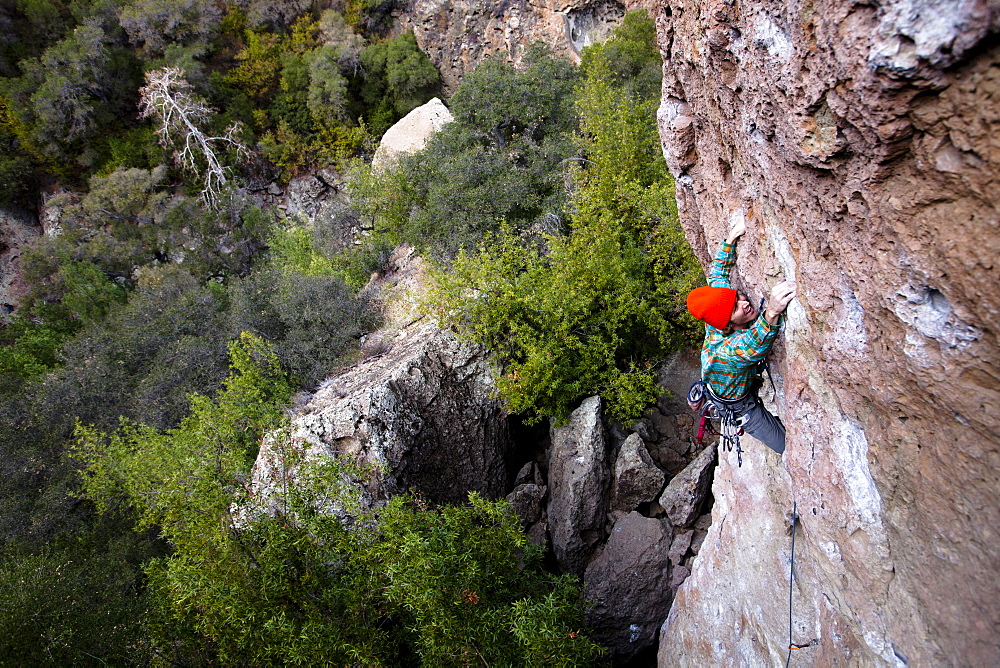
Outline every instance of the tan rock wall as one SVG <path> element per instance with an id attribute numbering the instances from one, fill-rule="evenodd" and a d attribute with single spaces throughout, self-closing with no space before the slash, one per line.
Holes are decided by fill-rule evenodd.
<path id="1" fill-rule="evenodd" d="M 797 499 L 802 522 L 797 536 L 794 643 L 819 642 L 792 658 L 802 665 L 992 665 L 1000 664 L 1000 538 L 1000 375 L 996 323 L 1000 308 L 998 205 L 1000 201 L 1000 3 L 904 0 L 876 3 L 792 1 L 669 0 L 654 12 L 666 67 L 659 121 L 665 155 L 678 183 L 679 207 L 687 236 L 706 265 L 733 218 L 748 219 L 737 268 L 739 285 L 758 297 L 784 276 L 800 283 L 772 364 L 779 387 L 774 408 L 788 427 L 788 449 L 783 459 L 750 442 L 742 469 L 724 455 L 714 482 L 713 526 L 662 631 L 660 665 L 774 665 L 784 662 L 788 638 L 789 512 Z"/>
<path id="2" fill-rule="evenodd" d="M 582 47 L 606 38 L 628 10 L 651 6 L 651 0 L 413 0 L 398 18 L 398 29 L 413 31 L 418 44 L 440 71 L 447 94 L 454 91 L 464 75 L 486 58 L 499 53 L 517 64 L 531 44 L 540 41 L 550 46 L 555 53 L 577 60 Z"/>

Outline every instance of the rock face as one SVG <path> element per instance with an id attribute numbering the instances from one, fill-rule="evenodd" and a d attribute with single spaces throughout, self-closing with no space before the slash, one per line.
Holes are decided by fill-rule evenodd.
<path id="1" fill-rule="evenodd" d="M 17 304 L 25 288 L 21 283 L 20 258 L 21 249 L 40 235 L 42 230 L 34 216 L 27 211 L 11 209 L 0 210 L 0 307 L 0 320 L 6 317 L 9 310 Z"/>
<path id="2" fill-rule="evenodd" d="M 414 489 L 433 502 L 464 502 L 469 491 L 476 491 L 488 498 L 498 498 L 504 495 L 508 481 L 506 458 L 510 445 L 506 417 L 497 398 L 485 351 L 414 315 L 408 295 L 422 284 L 424 274 L 420 260 L 404 247 L 394 255 L 392 273 L 382 279 L 379 288 L 395 305 L 387 310 L 389 324 L 366 340 L 361 351 L 367 357 L 339 375 L 329 378 L 292 419 L 291 437 L 306 444 L 308 457 L 350 454 L 379 469 L 365 487 L 368 503 L 379 503 L 396 494 Z M 254 475 L 256 489 L 263 497 L 273 493 L 274 475 L 269 462 L 275 459 L 266 441 L 257 460 Z"/>
<path id="3" fill-rule="evenodd" d="M 447 92 L 453 92 L 464 74 L 473 69 L 485 58 L 500 53 L 517 64 L 531 44 L 541 41 L 550 46 L 555 53 L 576 59 L 584 46 L 605 39 L 624 16 L 626 8 L 631 9 L 649 4 L 614 0 L 544 0 L 540 1 L 516 0 L 512 2 L 491 3 L 480 0 L 414 0 L 398 18 L 402 30 L 413 30 L 417 43 L 439 69 Z"/>
<path id="4" fill-rule="evenodd" d="M 658 118 L 664 153 L 677 180 L 680 215 L 689 240 L 706 266 L 732 221 L 745 218 L 749 231 L 740 243 L 736 286 L 759 297 L 783 277 L 799 281 L 772 364 L 779 390 L 769 400 L 789 430 L 783 459 L 745 437 L 744 465 L 737 468 L 734 454 L 723 455 L 714 483 L 713 523 L 661 633 L 660 665 L 772 665 L 784 663 L 788 641 L 787 591 L 790 559 L 789 517 L 795 500 L 801 517 L 796 544 L 792 643 L 817 643 L 796 653 L 796 660 L 814 665 L 999 665 L 1000 565 L 1000 483 L 1000 376 L 996 321 L 1000 310 L 1000 214 L 1000 67 L 1000 7 L 994 2 L 890 0 L 873 4 L 808 1 L 667 0 L 654 13 L 665 64 L 664 95 Z"/>
<path id="5" fill-rule="evenodd" d="M 592 397 L 585 400 L 571 415 L 567 424 L 552 429 L 548 463 L 548 482 L 550 499 L 548 505 L 549 526 L 554 554 L 562 571 L 582 575 L 591 552 L 603 537 L 611 478 L 607 462 L 608 448 L 601 416 L 601 401 L 599 397 Z"/>

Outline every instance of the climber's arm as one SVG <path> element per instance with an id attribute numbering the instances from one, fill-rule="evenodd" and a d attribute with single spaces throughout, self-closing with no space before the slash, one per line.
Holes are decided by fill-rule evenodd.
<path id="1" fill-rule="evenodd" d="M 768 322 L 762 313 L 748 329 L 739 331 L 727 337 L 717 350 L 716 355 L 728 361 L 731 365 L 745 367 L 757 363 L 767 355 L 780 331 L 780 325 Z"/>
<path id="2" fill-rule="evenodd" d="M 713 287 L 731 288 L 729 276 L 736 259 L 735 249 L 737 241 L 745 232 L 745 223 L 741 220 L 733 225 L 726 240 L 722 243 L 711 266 L 708 277 L 708 286 Z"/>

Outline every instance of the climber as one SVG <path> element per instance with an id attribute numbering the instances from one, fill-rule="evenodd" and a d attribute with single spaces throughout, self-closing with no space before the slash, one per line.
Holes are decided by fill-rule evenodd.
<path id="1" fill-rule="evenodd" d="M 702 379 L 708 398 L 723 418 L 725 432 L 727 418 L 736 433 L 740 428 L 778 453 L 783 453 L 785 445 L 785 428 L 777 418 L 764 408 L 758 394 L 760 382 L 756 372 L 778 336 L 782 314 L 796 293 L 796 282 L 784 280 L 773 287 L 762 313 L 758 313 L 748 298 L 731 287 L 729 275 L 735 263 L 735 244 L 745 231 L 745 224 L 740 220 L 734 225 L 715 258 L 708 277 L 709 286 L 696 288 L 687 297 L 688 310 L 696 318 L 706 323 L 706 337 L 701 355 Z M 738 434 L 735 434 L 737 449 L 739 453 Z"/>

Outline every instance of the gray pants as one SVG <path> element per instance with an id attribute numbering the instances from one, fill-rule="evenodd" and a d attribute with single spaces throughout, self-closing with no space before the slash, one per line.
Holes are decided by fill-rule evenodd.
<path id="1" fill-rule="evenodd" d="M 735 413 L 737 417 L 736 421 L 747 434 L 760 441 L 779 454 L 783 453 L 785 448 L 785 429 L 780 420 L 766 409 L 757 395 L 756 388 L 750 394 L 739 401 L 728 405 Z"/>

